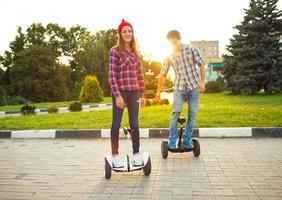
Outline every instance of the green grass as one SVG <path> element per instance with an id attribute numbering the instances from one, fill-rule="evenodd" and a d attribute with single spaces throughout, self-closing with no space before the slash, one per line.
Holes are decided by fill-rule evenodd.
<path id="1" fill-rule="evenodd" d="M 64 101 L 60 102 L 51 102 L 35 103 L 29 103 L 36 106 L 36 108 L 48 108 L 50 106 L 65 107 L 69 107 L 70 104 L 74 102 L 75 101 Z M 20 110 L 23 105 L 13 105 L 9 106 L 0 106 L 0 111 L 9 111 Z M 100 103 L 110 103 L 111 101 L 111 97 L 104 97 L 104 101 Z M 82 105 L 92 105 L 95 103 L 86 103 Z"/>
<path id="2" fill-rule="evenodd" d="M 265 96 L 261 95 L 257 96 L 235 96 L 226 94 L 201 94 L 200 99 L 199 111 L 196 123 L 196 127 L 277 127 L 282 126 L 282 94 L 269 96 Z M 112 116 L 111 110 L 103 110 L 101 111 L 80 112 L 72 113 L 59 113 L 44 115 L 37 115 L 1 118 L 0 119 L 0 129 L 12 130 L 35 129 L 85 129 L 106 128 L 110 128 Z M 139 122 L 141 127 L 151 128 L 156 127 L 168 127 L 171 113 L 171 105 L 163 105 L 161 106 L 154 106 L 142 108 L 140 111 Z M 128 125 L 128 113 L 125 111 L 122 123 L 122 127 Z M 187 116 L 187 104 L 184 105 L 182 116 Z"/>

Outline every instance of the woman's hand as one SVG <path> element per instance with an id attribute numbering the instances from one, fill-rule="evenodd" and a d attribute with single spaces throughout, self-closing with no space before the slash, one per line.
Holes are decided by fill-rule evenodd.
<path id="1" fill-rule="evenodd" d="M 141 107 L 144 107 L 146 104 L 146 98 L 145 97 L 141 97 L 140 101 L 141 99 Z"/>
<path id="2" fill-rule="evenodd" d="M 116 106 L 120 108 L 120 109 L 124 109 L 125 105 L 123 98 L 121 96 L 117 96 L 119 97 L 116 97 Z"/>

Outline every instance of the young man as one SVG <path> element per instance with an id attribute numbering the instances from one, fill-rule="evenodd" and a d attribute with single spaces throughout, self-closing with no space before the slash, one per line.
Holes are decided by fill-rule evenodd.
<path id="1" fill-rule="evenodd" d="M 182 146 L 186 148 L 192 148 L 191 138 L 198 109 L 199 92 L 204 92 L 205 88 L 205 66 L 204 62 L 197 49 L 190 45 L 186 45 L 181 43 L 181 37 L 179 31 L 173 30 L 167 34 L 167 38 L 173 48 L 173 52 L 166 58 L 160 72 L 160 78 L 158 83 L 158 87 L 155 99 L 160 101 L 160 92 L 165 82 L 166 76 L 168 72 L 170 66 L 172 66 L 175 72 L 174 89 L 173 109 L 170 122 L 169 135 L 169 148 L 176 148 L 177 125 L 177 121 L 182 111 L 183 105 L 187 98 L 188 104 L 188 119 L 186 125 L 182 143 Z"/>

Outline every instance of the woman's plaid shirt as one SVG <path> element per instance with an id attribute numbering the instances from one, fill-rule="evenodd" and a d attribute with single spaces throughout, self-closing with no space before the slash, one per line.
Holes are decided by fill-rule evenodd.
<path id="1" fill-rule="evenodd" d="M 125 52 L 121 53 L 115 48 L 113 47 L 110 52 L 109 65 L 109 81 L 112 93 L 116 96 L 116 97 L 121 95 L 119 91 L 139 91 L 141 96 L 145 97 L 145 91 L 144 78 L 142 70 L 141 62 L 139 56 L 134 53 L 129 52 Z"/>

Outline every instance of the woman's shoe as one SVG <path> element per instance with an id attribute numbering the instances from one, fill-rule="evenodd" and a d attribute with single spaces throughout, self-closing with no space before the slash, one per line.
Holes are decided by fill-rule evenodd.
<path id="1" fill-rule="evenodd" d="M 134 165 L 139 166 L 143 165 L 143 159 L 141 154 L 139 153 L 134 153 L 133 158 L 134 156 Z"/>
<path id="2" fill-rule="evenodd" d="M 124 164 L 121 160 L 118 154 L 114 154 L 113 157 L 113 167 L 116 168 L 120 168 L 124 167 Z"/>

